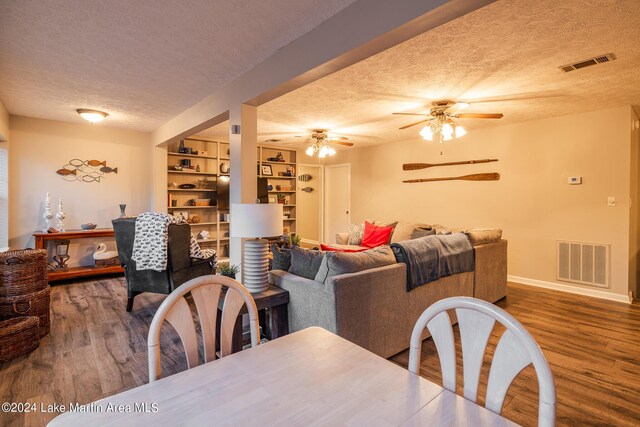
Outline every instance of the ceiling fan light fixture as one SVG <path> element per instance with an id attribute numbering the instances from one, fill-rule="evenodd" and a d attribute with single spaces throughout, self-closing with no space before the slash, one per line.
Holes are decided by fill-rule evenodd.
<path id="1" fill-rule="evenodd" d="M 313 156 L 316 150 L 315 149 L 313 145 L 312 145 L 308 147 L 305 153 L 309 156 Z"/>
<path id="2" fill-rule="evenodd" d="M 431 141 L 433 141 L 433 131 L 431 130 L 431 126 L 427 125 L 429 126 L 425 126 L 420 132 L 421 137 L 422 136 L 424 140 Z"/>
<path id="3" fill-rule="evenodd" d="M 467 132 L 464 128 L 463 126 L 456 126 L 455 129 L 455 138 L 459 138 L 467 134 Z"/>
<path id="4" fill-rule="evenodd" d="M 76 109 L 77 113 L 84 119 L 92 123 L 97 123 L 103 121 L 108 115 L 108 113 L 96 110 L 86 109 Z"/>

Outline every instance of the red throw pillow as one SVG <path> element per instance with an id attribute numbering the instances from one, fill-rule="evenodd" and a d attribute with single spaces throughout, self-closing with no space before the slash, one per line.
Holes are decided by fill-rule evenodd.
<path id="1" fill-rule="evenodd" d="M 338 248 L 323 244 L 321 244 L 321 250 L 323 251 L 336 252 L 346 252 L 350 253 L 361 252 L 366 250 L 369 248 L 354 249 Z"/>
<path id="2" fill-rule="evenodd" d="M 394 226 L 384 226 L 380 227 L 366 221 L 365 222 L 364 232 L 361 245 L 368 248 L 371 248 L 387 244 L 394 229 Z"/>

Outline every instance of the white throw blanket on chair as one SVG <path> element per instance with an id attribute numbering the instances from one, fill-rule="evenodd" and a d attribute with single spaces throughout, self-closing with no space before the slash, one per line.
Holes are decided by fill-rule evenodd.
<path id="1" fill-rule="evenodd" d="M 135 223 L 135 234 L 132 254 L 132 258 L 136 263 L 136 270 L 147 270 L 164 271 L 167 267 L 168 228 L 170 224 L 175 224 L 186 223 L 185 219 L 180 219 L 164 213 L 154 212 L 147 212 L 138 216 Z M 211 249 L 201 249 L 191 233 L 190 248 L 190 258 L 207 259 L 213 256 L 215 261 L 216 251 Z"/>

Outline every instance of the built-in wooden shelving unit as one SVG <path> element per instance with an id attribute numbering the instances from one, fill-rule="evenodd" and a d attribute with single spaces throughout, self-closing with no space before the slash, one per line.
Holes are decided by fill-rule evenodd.
<path id="1" fill-rule="evenodd" d="M 258 178 L 266 178 L 270 189 L 268 191 L 269 203 L 282 203 L 285 217 L 283 217 L 283 228 L 286 233 L 296 233 L 296 218 L 297 179 L 297 167 L 296 150 L 279 147 L 269 146 L 258 146 Z M 263 167 L 265 166 L 271 170 L 271 175 L 264 174 Z M 281 156 L 283 161 L 268 160 L 280 157 Z M 285 176 L 290 172 L 292 176 Z M 283 188 L 289 188 L 284 191 Z"/>

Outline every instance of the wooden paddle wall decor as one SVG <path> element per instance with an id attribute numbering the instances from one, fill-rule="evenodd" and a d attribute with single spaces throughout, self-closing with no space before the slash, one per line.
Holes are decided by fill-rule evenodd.
<path id="1" fill-rule="evenodd" d="M 472 160 L 455 162 L 437 163 L 430 164 L 428 163 L 411 163 L 403 164 L 403 170 L 407 171 L 410 170 L 415 170 L 424 169 L 432 167 L 442 166 L 459 165 L 473 164 L 482 163 L 497 162 L 499 159 L 481 159 L 477 160 Z"/>
<path id="2" fill-rule="evenodd" d="M 479 173 L 477 174 L 473 174 L 461 176 L 451 177 L 429 178 L 416 179 L 404 180 L 403 183 L 417 183 L 437 181 L 461 180 L 474 181 L 497 181 L 501 178 L 499 173 Z"/>

